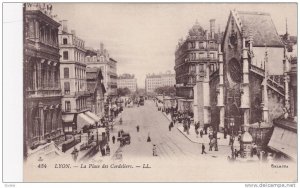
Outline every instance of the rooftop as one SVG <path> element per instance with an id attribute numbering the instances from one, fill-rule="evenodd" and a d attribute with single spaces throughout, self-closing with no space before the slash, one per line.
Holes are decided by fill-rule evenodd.
<path id="1" fill-rule="evenodd" d="M 232 11 L 232 13 L 235 18 L 237 22 L 238 26 L 244 30 L 244 34 L 248 39 L 252 34 L 253 38 L 253 46 L 264 46 L 279 47 L 283 47 L 283 44 L 279 35 L 278 34 L 273 22 L 270 14 L 269 13 L 259 12 L 237 11 Z"/>

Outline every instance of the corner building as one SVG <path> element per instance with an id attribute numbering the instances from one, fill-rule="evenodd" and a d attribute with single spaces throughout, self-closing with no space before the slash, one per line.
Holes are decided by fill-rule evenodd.
<path id="1" fill-rule="evenodd" d="M 200 122 L 200 126 L 209 125 L 210 123 L 210 99 L 209 84 L 210 78 L 218 69 L 218 49 L 222 36 L 221 32 L 215 33 L 215 19 L 210 19 L 210 31 L 203 29 L 197 20 L 195 25 L 190 29 L 186 40 L 180 40 L 175 53 L 175 67 L 174 67 L 176 74 L 176 93 L 178 105 L 178 110 L 182 113 L 193 113 L 195 121 Z"/>
<path id="2" fill-rule="evenodd" d="M 45 145 L 45 141 L 50 140 L 58 142 L 63 135 L 61 117 L 61 99 L 62 97 L 60 85 L 60 65 L 59 58 L 60 58 L 58 42 L 58 29 L 60 25 L 55 19 L 55 17 L 52 13 L 52 5 L 48 3 L 25 3 L 24 5 L 24 59 L 23 63 L 24 69 L 24 148 L 24 158 L 34 153 L 38 145 Z"/>

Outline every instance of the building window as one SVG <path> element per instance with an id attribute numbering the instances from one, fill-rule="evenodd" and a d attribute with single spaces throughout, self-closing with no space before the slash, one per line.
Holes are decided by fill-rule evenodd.
<path id="1" fill-rule="evenodd" d="M 70 112 L 71 110 L 71 105 L 70 101 L 65 101 L 65 110 L 66 112 Z"/>
<path id="2" fill-rule="evenodd" d="M 67 38 L 63 38 L 63 43 L 64 45 L 68 44 L 68 42 Z"/>
<path id="3" fill-rule="evenodd" d="M 63 54 L 63 60 L 68 60 L 68 51 L 64 51 Z"/>
<path id="4" fill-rule="evenodd" d="M 69 78 L 69 68 L 64 68 L 64 78 Z"/>
<path id="5" fill-rule="evenodd" d="M 201 64 L 199 66 L 199 72 L 203 72 L 204 70 L 204 66 L 205 65 Z"/>
<path id="6" fill-rule="evenodd" d="M 64 92 L 67 96 L 68 95 L 70 94 L 70 83 L 68 82 L 64 82 Z"/>

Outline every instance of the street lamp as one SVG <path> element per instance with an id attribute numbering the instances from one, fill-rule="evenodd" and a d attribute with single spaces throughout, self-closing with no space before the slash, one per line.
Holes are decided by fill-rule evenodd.
<path id="1" fill-rule="evenodd" d="M 233 129 L 235 124 L 234 119 L 232 116 L 229 121 L 229 125 L 231 129 L 231 135 L 230 139 L 231 145 L 232 155 L 232 159 L 234 159 L 234 147 L 233 149 L 234 140 Z"/>

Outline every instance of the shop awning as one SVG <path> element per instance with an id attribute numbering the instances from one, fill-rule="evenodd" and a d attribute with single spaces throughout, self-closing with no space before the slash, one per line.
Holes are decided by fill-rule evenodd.
<path id="1" fill-rule="evenodd" d="M 90 118 L 97 122 L 101 121 L 100 120 L 100 117 L 99 117 L 95 114 L 89 111 L 85 112 L 85 115 L 89 116 Z"/>
<path id="2" fill-rule="evenodd" d="M 64 123 L 66 123 L 73 122 L 74 116 L 74 114 L 64 114 L 66 115 L 62 115 L 62 119 Z"/>
<path id="3" fill-rule="evenodd" d="M 297 133 L 294 132 L 280 127 L 274 127 L 274 130 L 271 138 L 268 144 L 269 147 L 274 150 L 282 153 L 294 160 L 297 160 Z"/>
<path id="4" fill-rule="evenodd" d="M 81 113 L 77 115 L 77 131 L 79 131 L 85 126 L 94 125 L 95 123 L 95 121 L 83 113 Z"/>

